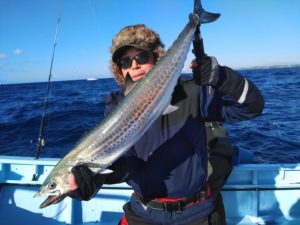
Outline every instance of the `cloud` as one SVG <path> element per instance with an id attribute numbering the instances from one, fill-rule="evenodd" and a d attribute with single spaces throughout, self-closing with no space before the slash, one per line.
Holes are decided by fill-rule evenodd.
<path id="1" fill-rule="evenodd" d="M 0 60 L 2 58 L 6 58 L 8 56 L 6 54 L 2 53 L 0 53 Z"/>
<path id="2" fill-rule="evenodd" d="M 24 52 L 20 49 L 18 48 L 14 50 L 13 53 L 13 54 L 18 55 L 22 54 Z"/>

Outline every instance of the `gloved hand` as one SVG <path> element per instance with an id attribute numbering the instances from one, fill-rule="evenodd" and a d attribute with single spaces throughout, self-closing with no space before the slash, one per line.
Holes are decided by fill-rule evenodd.
<path id="1" fill-rule="evenodd" d="M 105 181 L 107 174 L 96 174 L 92 172 L 89 168 L 83 165 L 78 165 L 80 166 L 73 167 L 72 170 L 71 170 L 74 176 L 78 188 L 72 191 L 68 194 L 69 196 L 79 200 L 89 200 L 96 195 L 96 194 L 100 188 L 101 188 Z"/>
<path id="2" fill-rule="evenodd" d="M 198 85 L 207 85 L 209 84 L 212 68 L 212 61 L 211 57 L 204 55 L 200 60 L 198 59 L 194 59 L 192 62 L 190 67 L 191 67 L 193 73 L 193 77 L 195 81 Z"/>

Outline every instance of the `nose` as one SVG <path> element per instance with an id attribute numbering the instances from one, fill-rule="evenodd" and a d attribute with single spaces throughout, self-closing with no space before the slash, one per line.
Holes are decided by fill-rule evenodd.
<path id="1" fill-rule="evenodd" d="M 132 69 L 139 68 L 140 64 L 134 59 L 132 61 L 132 66 L 131 67 Z"/>

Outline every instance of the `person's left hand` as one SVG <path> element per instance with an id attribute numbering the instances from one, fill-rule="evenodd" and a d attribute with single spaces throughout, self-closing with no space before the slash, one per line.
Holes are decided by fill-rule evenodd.
<path id="1" fill-rule="evenodd" d="M 107 176 L 107 174 L 95 174 L 87 167 L 83 165 L 79 165 L 72 168 L 72 172 L 68 177 L 69 187 L 70 189 L 69 196 L 79 200 L 90 200 L 98 191 L 102 186 L 104 183 Z"/>
<path id="2" fill-rule="evenodd" d="M 193 77 L 195 81 L 198 85 L 209 85 L 210 78 L 211 74 L 212 66 L 212 61 L 211 57 L 207 56 L 205 56 L 200 59 L 201 60 L 195 59 L 191 62 L 190 67 L 191 68 L 193 73 Z"/>

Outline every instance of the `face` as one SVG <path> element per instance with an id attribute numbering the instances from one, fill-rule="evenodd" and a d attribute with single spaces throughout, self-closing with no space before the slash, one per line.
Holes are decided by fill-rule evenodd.
<path id="1" fill-rule="evenodd" d="M 127 49 L 119 60 L 118 59 L 120 66 L 124 79 L 128 72 L 129 73 L 133 81 L 137 81 L 143 78 L 151 69 L 154 65 L 155 61 L 153 53 L 149 52 L 150 51 L 145 51 L 138 49 L 132 47 L 132 48 Z M 131 61 L 131 66 L 130 64 Z"/>

